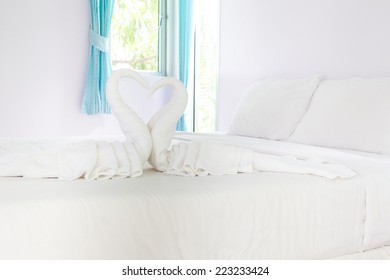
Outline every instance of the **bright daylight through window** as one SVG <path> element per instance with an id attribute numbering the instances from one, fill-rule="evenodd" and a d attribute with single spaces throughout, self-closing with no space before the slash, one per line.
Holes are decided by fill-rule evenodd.
<path id="1" fill-rule="evenodd" d="M 195 36 L 195 72 L 194 77 L 195 81 L 194 116 L 194 131 L 201 132 L 208 132 L 216 130 L 216 105 L 217 86 L 219 58 L 219 6 L 220 0 L 194 0 L 196 17 L 195 20 L 196 27 Z"/>
<path id="2" fill-rule="evenodd" d="M 136 70 L 159 71 L 159 25 L 160 21 L 159 10 L 159 0 L 116 0 L 112 21 L 111 40 L 111 56 L 113 69 L 128 68 Z"/>
<path id="3" fill-rule="evenodd" d="M 177 32 L 177 28 L 172 30 L 164 30 L 167 25 L 163 20 L 167 13 L 167 3 L 179 2 L 175 0 L 116 0 L 112 22 L 111 35 L 111 56 L 113 69 L 128 68 L 135 70 L 166 73 L 165 65 L 166 57 L 166 34 L 170 32 Z M 186 122 L 189 130 L 201 132 L 214 131 L 216 124 L 216 101 L 218 66 L 219 32 L 219 0 L 194 0 L 194 39 L 193 52 L 188 89 L 190 97 L 189 105 L 186 111 Z M 168 14 L 168 20 L 173 17 Z"/>

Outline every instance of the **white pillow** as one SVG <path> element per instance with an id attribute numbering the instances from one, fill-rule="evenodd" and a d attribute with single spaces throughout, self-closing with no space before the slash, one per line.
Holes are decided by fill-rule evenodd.
<path id="1" fill-rule="evenodd" d="M 303 119 L 291 137 L 290 141 L 307 144 L 332 147 L 378 153 L 390 154 L 390 78 L 374 79 L 368 79 L 354 78 L 343 80 L 327 80 L 322 82 L 313 97 L 312 103 Z"/>
<path id="2" fill-rule="evenodd" d="M 313 94 L 321 80 L 320 76 L 289 80 L 265 80 L 251 85 L 245 92 L 239 104 L 232 122 L 229 133 L 231 134 L 277 140 L 287 140 L 303 117 L 307 109 Z"/>

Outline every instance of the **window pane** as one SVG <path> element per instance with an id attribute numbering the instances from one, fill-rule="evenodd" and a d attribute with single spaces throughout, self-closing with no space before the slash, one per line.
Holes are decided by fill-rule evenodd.
<path id="1" fill-rule="evenodd" d="M 111 35 L 111 54 L 112 64 L 114 69 L 125 68 L 130 68 L 136 70 L 158 71 L 158 56 L 159 52 L 158 48 L 159 32 L 159 0 L 116 0 L 112 22 Z"/>
<path id="2" fill-rule="evenodd" d="M 216 104 L 217 82 L 218 68 L 219 46 L 219 0 L 196 0 L 196 23 L 195 66 L 195 117 L 195 131 L 200 132 L 206 132 L 215 131 L 216 127 Z"/>

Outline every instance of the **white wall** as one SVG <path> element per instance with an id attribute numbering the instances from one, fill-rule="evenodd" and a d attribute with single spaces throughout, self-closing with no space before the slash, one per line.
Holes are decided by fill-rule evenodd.
<path id="1" fill-rule="evenodd" d="M 332 78 L 355 76 L 371 77 L 378 76 L 390 76 L 390 1 L 386 0 L 221 0 L 220 86 L 218 123 L 220 131 L 228 129 L 236 105 L 244 89 L 252 82 L 268 77 L 299 77 L 315 73 L 322 73 Z M 80 113 L 80 109 L 87 68 L 89 45 L 88 40 L 89 0 L 27 0 L 11 1 L 0 1 L 0 137 L 51 137 L 119 134 L 120 130 L 116 120 L 111 116 L 87 116 Z"/>
<path id="2" fill-rule="evenodd" d="M 218 128 L 226 131 L 229 127 L 234 109 L 244 89 L 251 83 L 267 77 L 298 77 L 318 73 L 324 74 L 330 78 L 341 78 L 355 76 L 367 77 L 390 76 L 390 0 L 226 0 L 221 0 L 221 25 L 220 74 Z"/>
<path id="3" fill-rule="evenodd" d="M 88 36 L 89 20 L 89 0 L 29 0 L 7 1 L 1 0 L 0 5 L 0 32 L 1 36 L 0 51 L 0 137 L 51 137 L 97 135 L 111 135 L 120 133 L 119 127 L 116 120 L 111 116 L 88 116 L 81 114 L 80 110 L 87 70 L 89 50 Z"/>

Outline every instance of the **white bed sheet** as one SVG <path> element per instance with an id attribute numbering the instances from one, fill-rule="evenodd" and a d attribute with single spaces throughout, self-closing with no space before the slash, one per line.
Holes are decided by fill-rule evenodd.
<path id="1" fill-rule="evenodd" d="M 366 188 L 372 181 L 370 173 L 381 174 L 371 168 L 364 172 L 366 165 L 388 166 L 381 159 L 367 157 L 368 162 L 354 164 L 353 169 L 362 169 L 363 175 L 347 179 L 331 180 L 316 176 L 267 172 L 229 176 L 184 177 L 170 176 L 148 169 L 141 178 L 100 181 L 62 181 L 46 179 L 29 180 L 17 178 L 0 178 L 0 259 L 310 259 L 329 258 L 359 252 L 388 242 L 387 225 L 382 224 L 388 217 L 384 215 L 373 219 L 381 208 L 387 213 L 382 204 L 390 204 L 387 197 L 377 198 L 386 192 L 382 186 L 374 186 L 371 194 Z M 323 148 L 305 148 L 301 145 L 224 136 L 224 141 L 237 142 L 247 147 L 253 145 L 277 153 L 321 154 L 339 157 L 340 161 L 346 163 L 350 157 L 343 152 L 325 153 Z"/>
<path id="2" fill-rule="evenodd" d="M 178 135 L 176 140 L 187 141 L 195 137 L 199 139 L 207 139 L 207 141 L 221 142 L 251 149 L 257 152 L 268 153 L 278 155 L 292 155 L 298 158 L 311 158 L 315 157 L 335 163 L 344 165 L 355 171 L 364 182 L 365 194 L 365 209 L 364 244 L 363 249 L 367 250 L 390 244 L 390 157 L 387 155 L 338 149 L 325 148 L 287 142 L 272 141 L 268 140 L 228 135 L 215 135 L 211 134 L 199 135 L 195 135 L 187 133 L 183 133 Z"/>

